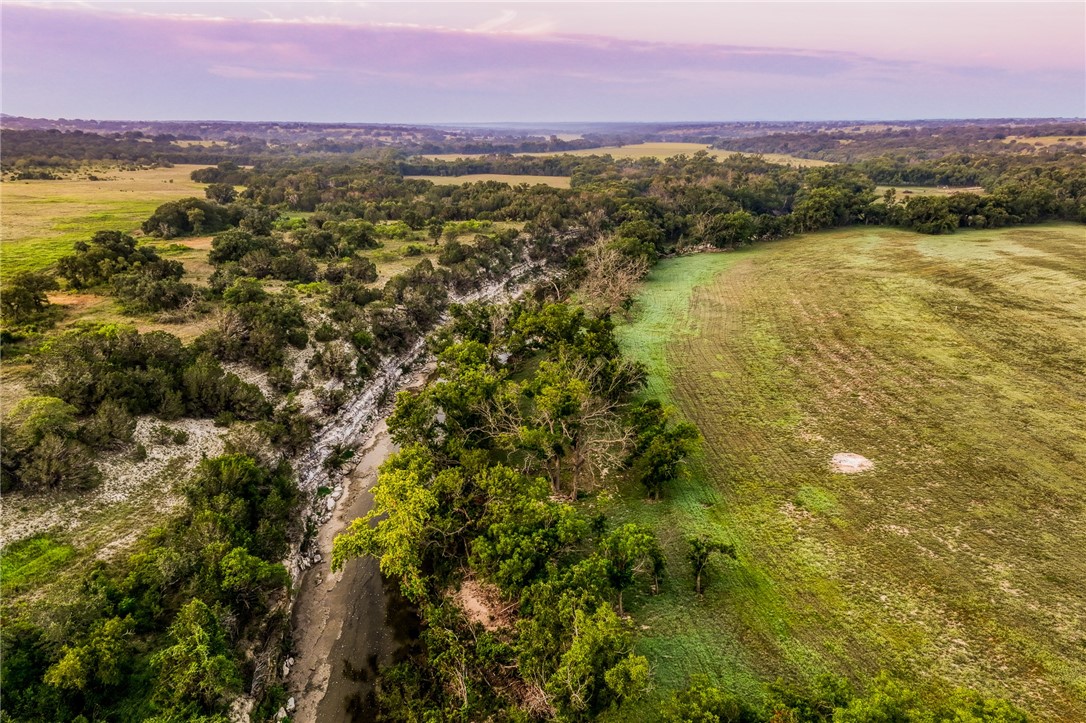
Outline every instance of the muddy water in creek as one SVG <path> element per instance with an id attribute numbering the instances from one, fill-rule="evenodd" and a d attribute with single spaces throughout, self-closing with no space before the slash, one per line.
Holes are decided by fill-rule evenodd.
<path id="1" fill-rule="evenodd" d="M 339 574 L 330 572 L 331 547 L 334 536 L 371 509 L 373 501 L 370 489 L 376 480 L 377 469 L 396 448 L 389 438 L 385 424 L 382 420 L 370 434 L 360 452 L 360 461 L 354 472 L 344 480 L 344 493 L 330 521 L 320 527 L 315 544 L 323 560 L 306 571 L 300 579 L 293 617 L 295 663 L 287 680 L 288 694 L 295 697 L 297 708 L 293 718 L 300 723 L 342 723 L 373 720 L 370 696 L 377 667 L 388 664 L 403 645 L 418 634 L 410 628 L 414 616 L 394 588 L 384 584 L 376 560 L 369 558 L 351 560 Z"/>

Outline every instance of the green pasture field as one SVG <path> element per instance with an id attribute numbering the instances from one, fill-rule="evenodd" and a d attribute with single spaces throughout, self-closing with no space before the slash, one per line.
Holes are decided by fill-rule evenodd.
<path id="1" fill-rule="evenodd" d="M 188 176 L 201 165 L 179 165 L 169 168 L 123 171 L 116 168 L 90 171 L 106 180 L 88 181 L 84 175 L 59 180 L 5 181 L 0 184 L 0 275 L 5 279 L 20 271 L 41 270 L 55 263 L 58 258 L 69 253 L 76 241 L 89 239 L 96 231 L 107 230 L 136 231 L 158 206 L 168 201 L 193 196 L 203 198 L 205 185 L 193 182 Z"/>
<path id="2" fill-rule="evenodd" d="M 1086 720 L 1086 343 L 1086 226 L 1061 224 L 931 237 L 888 229 L 850 229 L 801 236 L 745 250 L 664 260 L 654 269 L 638 296 L 632 321 L 619 327 L 621 345 L 650 369 L 649 390 L 702 430 L 700 450 L 660 503 L 647 503 L 640 487 L 622 486 L 600 504 L 618 523 L 633 521 L 654 527 L 665 549 L 669 573 L 660 596 L 630 595 L 627 606 L 640 630 L 639 648 L 654 665 L 656 688 L 643 705 L 646 716 L 694 673 L 706 673 L 725 688 L 756 698 L 774 678 L 804 685 L 825 672 L 846 676 L 859 686 L 885 670 L 934 702 L 961 685 L 1013 700 L 1041 720 Z M 738 560 L 711 562 L 703 599 L 695 596 L 683 536 L 704 533 L 736 546 Z M 831 472 L 830 457 L 844 451 L 872 459 L 874 470 L 850 475 Z"/>
<path id="3" fill-rule="evenodd" d="M 659 142 L 574 150 L 558 153 L 523 153 L 514 155 L 542 157 L 565 155 L 582 156 L 594 156 L 611 155 L 615 160 L 628 159 L 640 159 L 646 157 L 662 160 L 682 154 L 692 155 L 700 151 L 705 151 L 718 160 L 734 155 L 738 151 L 718 150 L 702 144 L 679 142 Z M 800 158 L 784 154 L 770 154 L 761 154 L 767 162 L 804 167 L 833 165 L 826 161 Z M 468 154 L 440 154 L 423 156 L 427 158 L 437 160 L 457 160 L 479 156 Z"/>
<path id="4" fill-rule="evenodd" d="M 899 201 L 911 195 L 927 196 L 932 195 L 950 195 L 956 193 L 972 193 L 985 196 L 986 191 L 980 186 L 968 187 L 933 186 L 915 186 L 905 185 L 899 186 L 881 185 L 875 187 L 875 192 L 880 196 L 891 188 L 895 189 Z"/>
<path id="5" fill-rule="evenodd" d="M 570 188 L 570 178 L 565 176 L 524 175 L 504 174 L 467 174 L 459 176 L 433 176 L 421 175 L 404 177 L 410 179 L 427 180 L 437 185 L 457 185 L 487 181 L 495 181 L 512 185 L 518 185 L 524 183 L 531 185 L 544 185 L 559 188 Z"/>

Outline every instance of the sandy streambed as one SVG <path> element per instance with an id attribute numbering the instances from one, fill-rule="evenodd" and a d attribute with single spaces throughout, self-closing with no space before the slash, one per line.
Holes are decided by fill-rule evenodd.
<path id="1" fill-rule="evenodd" d="M 295 662 L 286 681 L 289 694 L 295 697 L 297 708 L 293 718 L 301 723 L 318 721 L 331 723 L 370 719 L 366 702 L 377 666 L 388 663 L 399 646 L 393 626 L 387 624 L 387 597 L 376 559 L 370 558 L 351 560 L 340 573 L 331 573 L 329 563 L 334 537 L 356 519 L 370 511 L 373 501 L 369 490 L 375 482 L 378 468 L 395 449 L 389 437 L 385 423 L 381 421 L 370 434 L 359 455 L 360 461 L 354 472 L 344 479 L 344 491 L 331 520 L 320 527 L 314 545 L 322 560 L 304 572 L 299 581 L 293 616 Z"/>

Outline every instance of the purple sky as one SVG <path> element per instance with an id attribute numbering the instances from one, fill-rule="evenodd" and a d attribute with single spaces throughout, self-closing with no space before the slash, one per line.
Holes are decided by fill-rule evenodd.
<path id="1" fill-rule="evenodd" d="M 13 115 L 111 119 L 198 119 L 408 122 L 886 119 L 937 117 L 1086 116 L 1086 2 L 649 3 L 442 3 L 2 2 L 2 111 Z"/>

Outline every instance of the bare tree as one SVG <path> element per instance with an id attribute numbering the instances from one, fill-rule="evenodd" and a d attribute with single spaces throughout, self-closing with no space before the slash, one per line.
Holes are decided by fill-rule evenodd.
<path id="1" fill-rule="evenodd" d="M 581 293 L 585 300 L 585 305 L 597 313 L 609 314 L 623 309 L 632 295 L 637 283 L 648 272 L 649 260 L 642 256 L 632 256 L 623 252 L 613 244 L 611 239 L 605 238 L 599 240 L 586 250 L 586 277 L 581 287 Z"/>
<path id="2" fill-rule="evenodd" d="M 530 390 L 518 384 L 510 384 L 484 413 L 489 431 L 504 442 L 509 449 L 524 453 L 525 472 L 541 473 L 548 477 L 553 495 L 563 494 L 575 498 L 580 490 L 603 479 L 608 470 L 618 468 L 632 439 L 630 431 L 618 416 L 619 394 L 598 393 L 604 368 L 603 362 L 590 363 L 580 358 L 564 358 L 554 362 L 544 362 Z"/>

